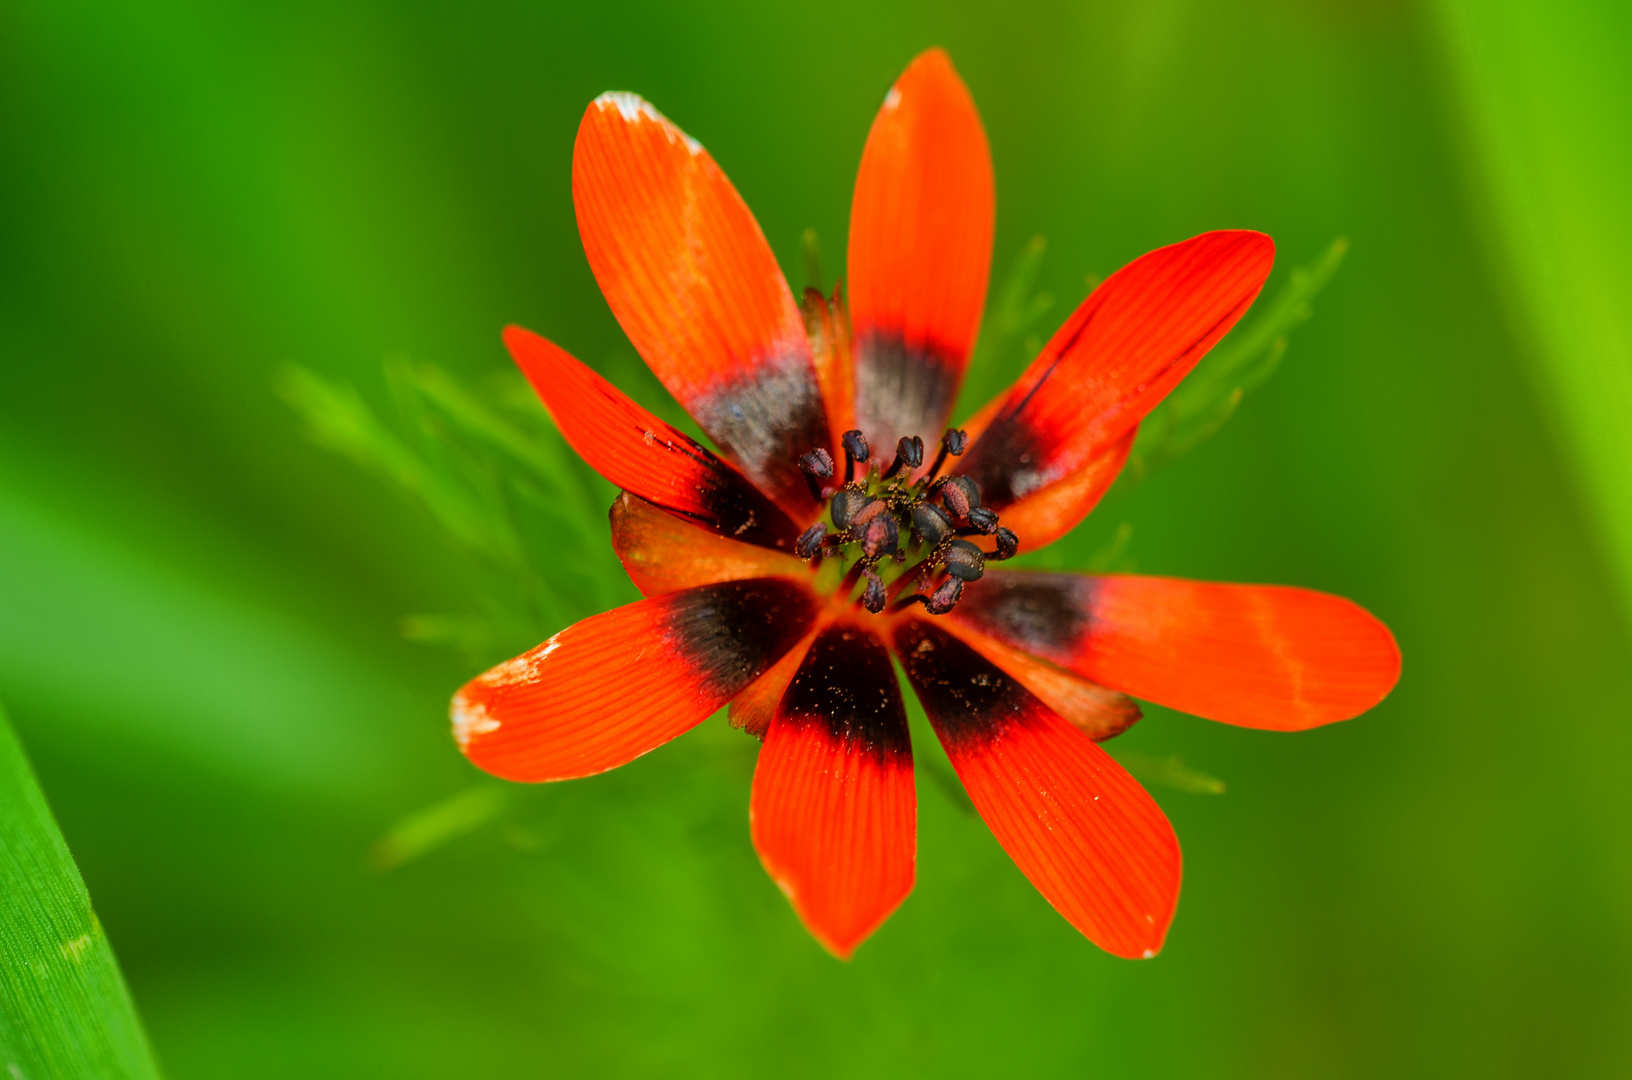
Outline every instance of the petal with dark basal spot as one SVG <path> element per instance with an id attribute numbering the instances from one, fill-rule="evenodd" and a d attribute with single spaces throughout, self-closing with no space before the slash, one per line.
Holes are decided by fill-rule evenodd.
<path id="1" fill-rule="evenodd" d="M 1101 284 L 1066 321 L 1019 380 L 999 401 L 976 414 L 985 427 L 958 468 L 978 483 L 986 503 L 999 510 L 1072 476 L 1136 426 L 1228 331 L 1256 298 L 1273 263 L 1274 243 L 1263 233 L 1238 230 L 1211 232 L 1153 251 L 1126 265 Z"/>
<path id="2" fill-rule="evenodd" d="M 994 189 L 989 147 L 974 103 L 944 51 L 934 48 L 917 57 L 890 89 L 869 133 L 853 196 L 848 253 L 851 314 L 855 333 L 856 422 L 876 449 L 891 447 L 902 436 L 937 437 L 945 426 L 978 331 L 988 281 L 994 224 Z"/>
<path id="3" fill-rule="evenodd" d="M 723 451 L 757 484 L 797 516 L 814 507 L 794 461 L 813 447 L 829 448 L 831 436 L 802 317 L 768 244 L 745 203 L 705 149 L 633 94 L 605 94 L 589 106 L 580 125 L 573 160 L 573 196 L 586 257 L 616 318 L 647 364 Z"/>
<path id="4" fill-rule="evenodd" d="M 1300 730 L 1354 717 L 1379 703 L 1395 685 L 1400 671 L 1400 651 L 1386 626 L 1359 605 L 1331 594 L 1284 586 L 1236 585 L 1128 575 L 1100 576 L 993 570 L 969 589 L 952 617 L 1032 655 L 1048 659 L 1095 682 L 1162 705 L 1225 723 L 1275 730 Z"/>
<path id="5" fill-rule="evenodd" d="M 941 628 L 956 636 L 1001 668 L 1050 708 L 1096 742 L 1102 742 L 1122 733 L 1140 719 L 1142 714 L 1136 702 L 1127 695 L 1101 686 L 1045 660 L 1030 655 L 998 639 L 974 629 L 969 622 L 947 617 L 940 624 Z"/>
<path id="6" fill-rule="evenodd" d="M 1128 958 L 1146 958 L 1160 950 L 1175 910 L 1181 879 L 1181 853 L 1171 826 L 1152 798 L 1104 751 L 985 658 L 951 634 L 918 618 L 899 623 L 894 642 L 909 678 L 972 802 L 1010 857 L 1047 900 L 1078 930 L 1108 952 Z"/>
<path id="7" fill-rule="evenodd" d="M 840 622 L 820 633 L 780 701 L 756 766 L 751 806 L 751 837 L 768 872 L 788 896 L 802 921 L 823 946 L 846 959 L 910 893 L 914 881 L 916 809 L 912 760 L 906 716 L 888 651 L 878 638 L 855 623 Z"/>
<path id="8" fill-rule="evenodd" d="M 622 765 L 696 726 L 770 668 L 811 628 L 819 603 L 808 588 L 787 580 L 763 578 L 704 586 L 647 599 L 588 618 L 564 630 L 536 648 L 471 680 L 454 697 L 451 713 L 456 740 L 471 762 L 502 778 L 523 781 L 551 781 L 591 775 Z"/>
<path id="9" fill-rule="evenodd" d="M 686 521 L 626 491 L 619 494 L 609 513 L 612 545 L 634 585 L 647 597 L 717 582 L 758 577 L 781 577 L 808 582 L 812 575 L 808 566 L 798 559 L 769 548 L 735 540 Z"/>
<path id="10" fill-rule="evenodd" d="M 505 330 L 504 341 L 566 440 L 603 478 L 674 514 L 727 537 L 790 552 L 799 530 L 783 511 L 733 467 L 633 402 L 613 385 L 548 340 L 513 325 Z"/>

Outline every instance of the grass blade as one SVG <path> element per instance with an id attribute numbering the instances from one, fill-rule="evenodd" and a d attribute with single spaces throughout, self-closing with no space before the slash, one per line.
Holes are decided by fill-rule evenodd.
<path id="1" fill-rule="evenodd" d="M 93 910 L 82 879 L 7 718 L 0 711 L 0 1055 L 10 1077 L 43 1080 L 47 1078 L 157 1078 L 155 1062 L 110 945 Z"/>

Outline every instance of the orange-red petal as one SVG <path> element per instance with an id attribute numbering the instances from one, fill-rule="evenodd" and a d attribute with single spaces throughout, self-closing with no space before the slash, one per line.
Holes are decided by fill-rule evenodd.
<path id="1" fill-rule="evenodd" d="M 1105 752 L 969 646 L 937 626 L 916 618 L 898 624 L 895 642 L 908 676 L 973 803 L 1007 853 L 1043 896 L 1078 930 L 1108 952 L 1127 958 L 1148 958 L 1160 950 L 1175 910 L 1181 879 L 1181 853 L 1171 826 L 1153 799 Z"/>
<path id="2" fill-rule="evenodd" d="M 1399 680 L 1400 651 L 1386 626 L 1359 605 L 1340 597 L 1301 588 L 1209 583 L 1158 577 L 1076 575 L 993 570 L 965 589 L 962 600 L 950 617 L 1101 684 L 1158 704 L 1226 723 L 1273 730 L 1300 730 L 1354 717 L 1380 702 Z"/>
<path id="3" fill-rule="evenodd" d="M 966 643 L 1012 677 L 1048 707 L 1096 742 L 1104 741 L 1120 734 L 1142 717 L 1137 703 L 1125 694 L 1105 688 L 1042 659 L 1030 655 L 962 621 L 942 619 L 937 625 Z"/>
<path id="4" fill-rule="evenodd" d="M 900 436 L 921 435 L 932 447 L 944 428 L 978 331 L 988 280 L 994 223 L 994 183 L 988 143 L 972 99 L 944 51 L 933 48 L 916 58 L 890 89 L 869 133 L 853 195 L 848 253 L 851 316 L 855 332 L 856 422 L 885 462 Z"/>
<path id="5" fill-rule="evenodd" d="M 617 388 L 550 341 L 520 327 L 510 326 L 503 332 L 506 345 L 569 444 L 603 477 L 664 509 L 722 535 L 750 543 L 790 551 L 799 531 L 785 513 L 733 467 L 633 402 Z"/>
<path id="6" fill-rule="evenodd" d="M 826 620 L 819 619 L 814 627 L 774 665 L 751 683 L 729 703 L 730 724 L 763 741 L 784 695 L 794 676 L 798 671 L 818 633 L 827 627 Z"/>
<path id="7" fill-rule="evenodd" d="M 818 601 L 808 588 L 786 580 L 764 578 L 710 585 L 651 598 L 597 615 L 563 630 L 538 647 L 470 681 L 453 698 L 451 713 L 456 741 L 474 764 L 506 780 L 549 781 L 592 775 L 624 764 L 698 725 L 772 665 L 805 634 L 815 619 Z"/>
<path id="8" fill-rule="evenodd" d="M 854 411 L 855 383 L 850 317 L 843 282 L 835 282 L 832 297 L 826 298 L 815 288 L 807 288 L 801 305 L 818 380 L 831 428 L 832 445 L 839 446 L 844 433 L 855 427 Z"/>
<path id="9" fill-rule="evenodd" d="M 1265 234 L 1248 231 L 1218 231 L 1150 252 L 1119 270 L 1098 287 L 1058 331 L 997 407 L 980 437 L 956 468 L 977 482 L 985 504 L 1000 510 L 1071 476 L 1135 427 L 1239 319 L 1259 292 L 1273 262 L 1274 246 Z"/>
<path id="10" fill-rule="evenodd" d="M 746 204 L 707 152 L 640 98 L 630 94 L 605 94 L 589 106 L 579 128 L 573 160 L 573 197 L 586 256 L 612 311 L 642 358 L 722 450 L 758 485 L 796 515 L 815 510 L 795 461 L 813 447 L 829 448 L 828 425 L 801 316 L 771 250 Z"/>
<path id="11" fill-rule="evenodd" d="M 1122 471 L 1137 434 L 1136 427 L 1095 454 L 1083 465 L 1063 478 L 1002 508 L 1001 522 L 1017 534 L 1021 551 L 1035 551 L 1060 538 L 1081 522 L 1107 492 Z"/>
<path id="12" fill-rule="evenodd" d="M 612 545 L 634 585 L 647 597 L 717 582 L 758 577 L 783 577 L 806 582 L 813 576 L 807 564 L 783 552 L 733 539 L 690 523 L 626 491 L 620 493 L 609 513 Z"/>
<path id="13" fill-rule="evenodd" d="M 846 621 L 821 631 L 788 687 L 768 730 L 755 773 L 750 814 L 752 839 L 767 871 L 787 895 L 802 922 L 825 947 L 844 960 L 889 916 L 911 890 L 914 881 L 916 809 L 912 760 L 906 717 L 888 650 L 874 634 Z"/>

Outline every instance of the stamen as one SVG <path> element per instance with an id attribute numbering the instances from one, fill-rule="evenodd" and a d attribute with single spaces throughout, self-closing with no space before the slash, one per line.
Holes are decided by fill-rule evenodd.
<path id="1" fill-rule="evenodd" d="M 816 448 L 806 453 L 799 458 L 798 464 L 804 475 L 813 499 L 820 503 L 823 497 L 823 486 L 819 481 L 829 479 L 834 475 L 834 461 L 826 449 Z"/>
<path id="2" fill-rule="evenodd" d="M 937 476 L 948 455 L 961 456 L 967 448 L 968 438 L 966 431 L 959 429 L 948 429 L 942 438 L 939 451 L 925 479 L 932 480 Z"/>
<path id="3" fill-rule="evenodd" d="M 865 575 L 867 582 L 861 601 L 864 608 L 871 613 L 876 614 L 884 609 L 886 602 L 886 594 L 885 587 L 880 577 L 872 571 L 868 571 Z"/>
<path id="4" fill-rule="evenodd" d="M 867 506 L 876 501 L 861 491 L 851 488 L 845 488 L 833 495 L 830 506 L 834 526 L 841 531 L 848 530 L 855 521 L 855 516 Z"/>
<path id="5" fill-rule="evenodd" d="M 930 548 L 936 548 L 953 533 L 953 525 L 942 512 L 925 501 L 914 506 L 911 511 L 912 523 L 915 531 Z"/>
<path id="6" fill-rule="evenodd" d="M 914 470 L 922 464 L 923 456 L 923 442 L 917 435 L 910 437 L 903 437 L 898 441 L 896 457 L 889 468 L 883 475 L 884 480 L 894 476 L 905 466 L 909 471 Z"/>
<path id="7" fill-rule="evenodd" d="M 843 487 L 823 487 L 817 482 L 835 475 L 834 459 L 825 449 L 814 449 L 799 458 L 799 465 L 817 497 L 828 499 L 828 517 L 805 530 L 795 543 L 795 555 L 815 565 L 825 558 L 837 558 L 838 596 L 850 598 L 870 612 L 897 611 L 916 603 L 935 616 L 951 611 L 960 600 L 966 583 L 983 577 L 986 561 L 1002 561 L 1018 553 L 1019 539 L 1013 531 L 1000 525 L 998 513 L 981 505 L 980 489 L 973 479 L 959 474 L 935 478 L 946 459 L 964 454 L 970 442 L 966 432 L 948 428 L 928 474 L 913 480 L 925 460 L 923 440 L 916 436 L 900 437 L 889 469 L 861 472 L 855 466 L 868 464 L 871 450 L 861 430 L 845 431 L 840 441 L 846 460 Z M 993 536 L 995 549 L 989 554 L 965 537 Z M 886 559 L 901 566 L 882 574 Z M 835 578 L 823 576 L 824 591 Z"/>
<path id="8" fill-rule="evenodd" d="M 1018 537 L 1014 532 L 1006 527 L 1000 526 L 995 531 L 996 551 L 986 557 L 988 561 L 1002 561 L 1013 557 L 1018 549 Z"/>
<path id="9" fill-rule="evenodd" d="M 978 580 L 983 574 L 985 557 L 982 550 L 968 540 L 954 539 L 945 551 L 943 558 L 949 573 L 955 577 L 967 581 Z"/>
<path id="10" fill-rule="evenodd" d="M 844 483 L 848 484 L 853 480 L 855 463 L 865 463 L 869 460 L 870 449 L 863 433 L 856 428 L 844 433 L 841 439 L 846 457 Z"/>
<path id="11" fill-rule="evenodd" d="M 938 490 L 946 507 L 950 510 L 954 518 L 967 518 L 972 508 L 980 507 L 980 497 L 978 488 L 972 479 L 962 476 L 953 476 L 948 478 L 939 485 Z"/>
<path id="12" fill-rule="evenodd" d="M 859 560 L 846 572 L 839 589 L 839 595 L 848 595 L 853 589 L 856 583 L 864 573 L 873 573 L 872 569 L 866 561 Z"/>
<path id="13" fill-rule="evenodd" d="M 857 511 L 852 511 L 850 522 L 851 527 L 866 525 L 887 512 L 890 504 L 883 500 L 870 500 Z"/>
<path id="14" fill-rule="evenodd" d="M 818 522 L 809 527 L 797 540 L 795 546 L 795 554 L 799 558 L 807 561 L 817 556 L 820 552 L 827 535 L 827 525 L 823 522 Z"/>
<path id="15" fill-rule="evenodd" d="M 877 516 L 867 523 L 862 534 L 863 553 L 870 559 L 875 559 L 895 553 L 899 538 L 899 531 L 893 517 L 887 516 Z"/>
<path id="16" fill-rule="evenodd" d="M 893 582 L 887 586 L 886 592 L 889 599 L 893 601 L 904 592 L 907 586 L 918 584 L 924 580 L 929 570 L 929 565 L 927 561 L 920 563 L 914 568 L 904 573 Z M 898 602 L 892 610 L 897 610 L 912 601 L 909 595 Z"/>
<path id="17" fill-rule="evenodd" d="M 948 578 L 927 598 L 920 597 L 927 611 L 933 615 L 944 615 L 954 608 L 961 597 L 964 583 L 960 578 L 953 576 Z"/>

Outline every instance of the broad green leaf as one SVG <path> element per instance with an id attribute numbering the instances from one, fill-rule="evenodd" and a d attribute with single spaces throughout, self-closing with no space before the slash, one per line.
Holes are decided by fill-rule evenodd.
<path id="1" fill-rule="evenodd" d="M 10 1077 L 29 1080 L 52 1078 L 138 1078 L 158 1076 L 148 1043 L 110 945 L 91 905 L 85 885 L 6 716 L 0 711 L 0 1057 Z"/>

